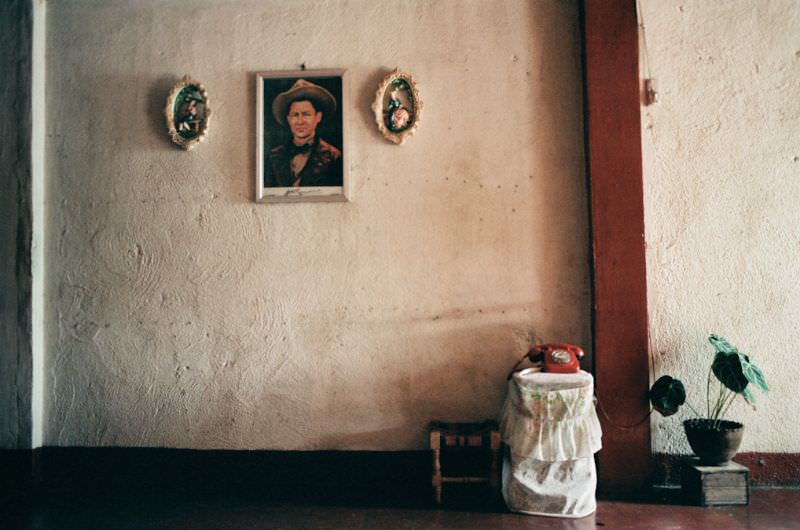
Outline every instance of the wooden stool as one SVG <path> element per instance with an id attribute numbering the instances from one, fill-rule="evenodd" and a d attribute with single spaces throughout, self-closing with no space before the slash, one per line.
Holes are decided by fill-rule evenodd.
<path id="1" fill-rule="evenodd" d="M 437 505 L 442 505 L 442 483 L 488 483 L 490 495 L 496 495 L 499 488 L 499 471 L 500 437 L 497 422 L 488 420 L 481 423 L 448 423 L 435 421 L 430 424 L 430 448 L 432 452 L 432 484 Z"/>

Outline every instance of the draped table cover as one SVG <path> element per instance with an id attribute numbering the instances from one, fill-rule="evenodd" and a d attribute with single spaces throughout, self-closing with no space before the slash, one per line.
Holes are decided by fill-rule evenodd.
<path id="1" fill-rule="evenodd" d="M 500 418 L 501 435 L 508 449 L 504 455 L 502 474 L 502 494 L 511 511 L 531 514 L 564 517 L 585 517 L 596 510 L 595 494 L 597 481 L 594 454 L 601 449 L 601 429 L 594 405 L 592 375 L 583 371 L 573 374 L 561 374 L 541 372 L 536 369 L 528 369 L 514 374 L 508 384 L 508 393 Z"/>

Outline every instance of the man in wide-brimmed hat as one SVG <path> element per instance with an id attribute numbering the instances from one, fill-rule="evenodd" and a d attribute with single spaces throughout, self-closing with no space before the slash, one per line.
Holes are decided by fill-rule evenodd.
<path id="1" fill-rule="evenodd" d="M 340 150 L 322 139 L 316 134 L 317 126 L 326 116 L 330 116 L 336 111 L 336 100 L 328 90 L 304 79 L 298 79 L 291 88 L 275 97 L 272 106 L 272 113 L 278 123 L 290 129 L 292 137 L 286 144 L 273 148 L 270 153 L 265 185 L 269 187 L 329 186 L 342 186 L 342 159 Z"/>

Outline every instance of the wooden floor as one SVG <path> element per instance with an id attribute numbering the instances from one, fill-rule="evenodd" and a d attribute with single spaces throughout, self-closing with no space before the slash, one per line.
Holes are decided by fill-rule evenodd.
<path id="1" fill-rule="evenodd" d="M 753 489 L 750 506 L 704 508 L 662 503 L 635 503 L 600 501 L 595 515 L 576 520 L 519 515 L 497 510 L 473 510 L 468 507 L 444 509 L 406 507 L 310 504 L 282 501 L 276 503 L 251 496 L 178 498 L 138 494 L 121 496 L 96 494 L 90 498 L 67 493 L 53 495 L 30 502 L 5 503 L 0 506 L 0 528 L 41 530 L 60 529 L 102 530 L 153 529 L 188 530 L 337 529 L 413 530 L 520 529 L 561 529 L 580 530 L 600 528 L 611 530 L 626 529 L 671 530 L 800 529 L 800 489 Z"/>

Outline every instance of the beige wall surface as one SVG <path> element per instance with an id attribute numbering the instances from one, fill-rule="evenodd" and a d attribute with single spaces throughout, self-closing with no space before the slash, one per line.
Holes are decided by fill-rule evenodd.
<path id="1" fill-rule="evenodd" d="M 709 333 L 722 334 L 762 368 L 772 389 L 767 396 L 756 392 L 756 411 L 739 402 L 728 415 L 746 424 L 742 451 L 800 452 L 800 410 L 793 406 L 800 370 L 795 351 L 800 319 L 800 285 L 798 201 L 800 194 L 800 24 L 800 5 L 793 0 L 679 1 L 647 0 L 640 2 L 644 34 L 641 52 L 642 75 L 656 79 L 660 102 L 642 110 L 645 204 L 650 324 L 656 376 L 668 373 L 685 380 L 690 401 L 705 410 L 706 379 L 713 351 L 706 338 Z M 679 422 L 689 415 L 688 411 L 674 418 L 653 418 L 655 451 L 690 453 Z"/>
<path id="2" fill-rule="evenodd" d="M 549 0 L 333 1 L 49 1 L 47 45 L 47 259 L 44 444 L 225 448 L 397 450 L 423 448 L 428 420 L 472 421 L 496 416 L 505 393 L 505 374 L 532 339 L 590 344 L 588 226 L 584 170 L 578 2 Z M 347 68 L 349 80 L 351 202 L 342 204 L 255 204 L 255 71 L 316 68 Z M 401 147 L 390 144 L 378 134 L 369 108 L 378 82 L 395 66 L 415 75 L 426 110 L 418 133 Z M 214 111 L 208 139 L 188 153 L 171 145 L 160 113 L 170 86 L 187 73 L 207 87 Z"/>

